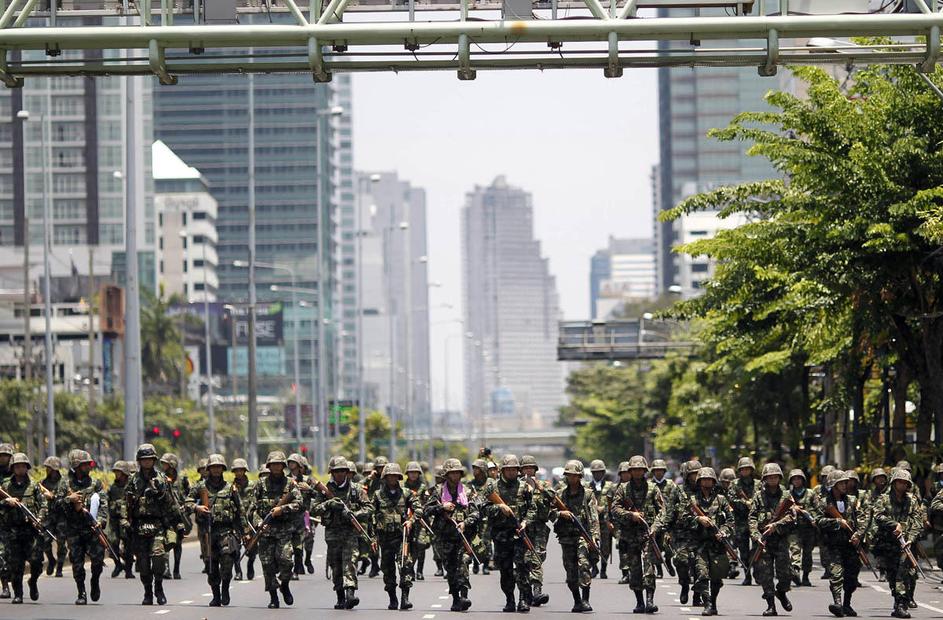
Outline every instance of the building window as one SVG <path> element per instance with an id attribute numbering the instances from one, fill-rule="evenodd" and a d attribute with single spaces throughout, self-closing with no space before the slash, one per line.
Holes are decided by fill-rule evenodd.
<path id="1" fill-rule="evenodd" d="M 194 267 L 203 267 L 205 263 L 204 259 L 194 259 L 193 262 Z"/>
<path id="2" fill-rule="evenodd" d="M 205 212 L 194 212 L 192 216 L 193 220 L 203 220 L 207 219 L 207 213 Z"/>
<path id="3" fill-rule="evenodd" d="M 195 282 L 193 287 L 194 291 L 203 291 L 204 289 L 204 285 L 201 281 L 196 283 Z"/>
<path id="4" fill-rule="evenodd" d="M 186 260 L 184 260 L 182 264 L 182 269 L 184 273 L 187 273 L 188 271 L 188 264 Z"/>
<path id="5" fill-rule="evenodd" d="M 709 269 L 709 263 L 696 263 L 691 265 L 691 269 L 692 273 L 707 273 Z"/>

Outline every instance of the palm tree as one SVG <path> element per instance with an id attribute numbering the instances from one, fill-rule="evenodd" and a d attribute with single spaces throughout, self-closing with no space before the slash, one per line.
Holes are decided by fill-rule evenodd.
<path id="1" fill-rule="evenodd" d="M 171 315 L 170 311 L 173 306 L 187 303 L 182 295 L 175 293 L 166 298 L 164 286 L 162 283 L 156 296 L 150 289 L 142 289 L 143 300 L 141 316 L 142 370 L 145 383 L 144 390 L 146 394 L 172 394 L 180 383 L 185 372 L 185 353 L 182 342 L 179 317 Z"/>

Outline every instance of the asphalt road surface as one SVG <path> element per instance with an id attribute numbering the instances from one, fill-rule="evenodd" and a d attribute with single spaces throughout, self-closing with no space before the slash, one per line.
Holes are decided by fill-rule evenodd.
<path id="1" fill-rule="evenodd" d="M 102 598 L 81 608 L 74 605 L 75 589 L 68 566 L 64 578 L 42 577 L 39 583 L 41 600 L 14 606 L 7 600 L 0 601 L 0 619 L 162 619 L 171 620 L 284 618 L 355 617 L 363 619 L 399 617 L 414 620 L 439 620 L 455 615 L 449 609 L 451 602 L 444 579 L 432 577 L 435 567 L 427 555 L 426 580 L 415 584 L 410 597 L 416 606 L 410 611 L 388 611 L 381 578 L 361 578 L 359 593 L 361 604 L 353 611 L 333 610 L 335 599 L 330 582 L 325 579 L 323 538 L 320 530 L 316 547 L 315 573 L 292 583 L 295 602 L 294 607 L 269 611 L 258 562 L 254 581 L 232 582 L 232 604 L 227 608 L 209 608 L 210 592 L 198 558 L 198 547 L 191 542 L 185 545 L 181 580 L 164 582 L 169 605 L 162 607 L 140 607 L 143 590 L 140 580 L 110 579 L 112 564 L 108 559 L 102 583 Z M 617 584 L 618 572 L 614 558 L 609 580 L 594 580 L 591 599 L 595 617 L 633 617 L 634 597 L 628 586 Z M 551 597 L 549 605 L 531 610 L 529 617 L 557 618 L 570 613 L 572 599 L 564 583 L 559 547 L 552 541 L 545 570 L 546 579 L 545 590 Z M 718 605 L 720 615 L 732 618 L 759 618 L 765 607 L 759 586 L 745 587 L 729 580 L 720 594 Z M 466 614 L 478 618 L 507 618 L 511 615 L 501 613 L 504 599 L 499 587 L 497 571 L 488 576 L 472 575 L 471 608 Z M 817 567 L 812 576 L 813 588 L 795 588 L 789 593 L 795 609 L 789 615 L 780 610 L 780 616 L 803 618 L 832 618 L 826 608 L 829 597 L 826 581 L 818 579 L 822 572 Z M 887 618 L 891 610 L 891 598 L 884 583 L 878 583 L 870 572 L 862 572 L 861 579 L 865 587 L 856 592 L 853 603 L 861 618 Z M 676 579 L 667 576 L 658 582 L 656 601 L 661 610 L 655 616 L 694 620 L 700 620 L 700 608 L 680 605 Z M 911 612 L 914 618 L 943 618 L 943 591 L 937 589 L 941 572 L 928 572 L 929 582 L 920 581 L 915 598 L 921 606 Z"/>

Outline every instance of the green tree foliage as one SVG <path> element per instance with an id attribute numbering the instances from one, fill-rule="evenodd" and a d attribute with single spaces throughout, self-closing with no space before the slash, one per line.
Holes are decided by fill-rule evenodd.
<path id="1" fill-rule="evenodd" d="M 157 294 L 147 289 L 142 289 L 141 335 L 142 372 L 146 394 L 169 394 L 177 392 L 181 379 L 181 373 L 185 372 L 185 354 L 182 342 L 181 327 L 181 317 L 171 315 L 171 306 L 185 303 L 185 299 L 179 294 L 165 296 L 163 284 Z"/>

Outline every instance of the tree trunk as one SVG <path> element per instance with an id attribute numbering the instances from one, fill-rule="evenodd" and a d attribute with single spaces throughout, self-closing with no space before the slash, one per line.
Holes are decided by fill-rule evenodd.
<path id="1" fill-rule="evenodd" d="M 891 388 L 893 397 L 893 415 L 890 435 L 892 444 L 896 445 L 900 445 L 904 443 L 906 434 L 906 406 L 908 389 L 912 380 L 912 372 L 907 364 L 902 361 L 896 365 L 896 374 Z"/>

